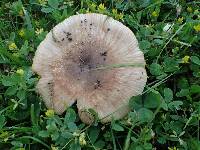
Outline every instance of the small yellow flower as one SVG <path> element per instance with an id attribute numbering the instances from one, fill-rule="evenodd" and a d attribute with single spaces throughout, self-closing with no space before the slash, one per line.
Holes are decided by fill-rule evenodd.
<path id="1" fill-rule="evenodd" d="M 20 75 L 24 75 L 24 70 L 23 69 L 19 69 L 15 72 Z"/>
<path id="2" fill-rule="evenodd" d="M 182 59 L 182 63 L 189 63 L 190 56 L 184 56 Z"/>
<path id="3" fill-rule="evenodd" d="M 17 47 L 15 43 L 13 42 L 9 44 L 9 50 L 13 50 L 17 49 Z"/>
<path id="4" fill-rule="evenodd" d="M 19 16 L 21 16 L 21 18 L 24 14 L 23 10 L 21 9 L 19 12 Z"/>
<path id="5" fill-rule="evenodd" d="M 179 17 L 177 21 L 178 23 L 182 23 L 184 18 L 183 17 Z"/>
<path id="6" fill-rule="evenodd" d="M 151 15 L 154 17 L 158 17 L 158 13 L 159 12 L 153 11 Z"/>
<path id="7" fill-rule="evenodd" d="M 9 138 L 10 135 L 9 134 L 6 130 L 4 133 L 3 131 L 0 135 L 0 139 L 3 139 L 4 142 L 7 142 Z"/>
<path id="8" fill-rule="evenodd" d="M 118 14 L 117 18 L 118 20 L 122 20 L 124 15 L 122 14 L 124 13 L 119 13 L 121 14 Z"/>
<path id="9" fill-rule="evenodd" d="M 92 11 L 96 11 L 96 9 L 97 5 L 94 3 L 92 3 L 88 5 L 89 9 Z"/>
<path id="10" fill-rule="evenodd" d="M 86 135 L 85 137 L 85 132 L 84 132 L 80 134 L 79 139 L 79 144 L 82 146 L 86 145 L 87 143 L 85 139 Z"/>
<path id="11" fill-rule="evenodd" d="M 51 109 L 50 109 L 46 111 L 45 114 L 47 117 L 53 117 L 54 115 L 54 111 Z"/>
<path id="12" fill-rule="evenodd" d="M 58 147 L 56 147 L 52 145 L 51 146 L 51 150 L 59 150 Z"/>
<path id="13" fill-rule="evenodd" d="M 94 3 L 92 3 L 91 6 L 91 8 L 95 9 L 97 5 Z"/>
<path id="14" fill-rule="evenodd" d="M 192 7 L 187 7 L 187 11 L 190 13 L 194 12 L 193 11 Z"/>
<path id="15" fill-rule="evenodd" d="M 122 20 L 123 18 L 123 14 L 121 13 L 118 14 L 117 9 L 112 9 L 112 14 L 113 12 L 114 18 L 116 18 L 118 20 Z"/>
<path id="16" fill-rule="evenodd" d="M 101 12 L 105 12 L 106 10 L 106 6 L 105 8 L 104 4 L 101 3 L 98 7 L 98 11 Z"/>
<path id="17" fill-rule="evenodd" d="M 40 25 L 39 21 L 35 20 L 35 24 L 38 28 Z"/>
<path id="18" fill-rule="evenodd" d="M 25 33 L 24 29 L 21 29 L 18 34 L 20 35 L 18 36 L 24 37 Z"/>
<path id="19" fill-rule="evenodd" d="M 200 24 L 196 25 L 193 27 L 196 32 L 200 32 Z"/>
<path id="20" fill-rule="evenodd" d="M 169 150 L 180 150 L 178 148 L 174 147 L 170 148 L 169 146 L 168 149 Z"/>
<path id="21" fill-rule="evenodd" d="M 43 28 L 38 29 L 38 27 L 35 32 L 37 35 L 41 34 L 43 32 Z"/>
<path id="22" fill-rule="evenodd" d="M 128 118 L 126 121 L 126 122 L 128 125 L 132 125 L 131 120 L 131 118 Z"/>
<path id="23" fill-rule="evenodd" d="M 115 15 L 117 15 L 117 9 L 112 9 L 112 13 Z"/>
<path id="24" fill-rule="evenodd" d="M 46 5 L 47 4 L 47 0 L 38 0 L 38 3 L 42 5 Z"/>

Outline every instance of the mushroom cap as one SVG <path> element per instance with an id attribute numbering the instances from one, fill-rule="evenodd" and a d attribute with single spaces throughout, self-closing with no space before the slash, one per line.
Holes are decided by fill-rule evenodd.
<path id="1" fill-rule="evenodd" d="M 112 118 L 119 119 L 125 116 L 129 112 L 128 102 L 131 97 L 141 94 L 147 81 L 147 76 L 145 68 L 145 62 L 143 53 L 140 51 L 137 40 L 132 31 L 121 23 L 108 16 L 100 14 L 91 13 L 89 14 L 81 14 L 72 16 L 55 26 L 47 35 L 45 39 L 39 45 L 35 54 L 32 67 L 33 71 L 40 75 L 41 77 L 37 85 L 37 90 L 42 97 L 47 107 L 54 110 L 57 114 L 61 114 L 76 101 L 80 118 L 84 123 L 89 124 L 94 120 L 93 116 L 87 110 L 91 108 L 98 114 L 98 116 L 102 123 L 108 122 L 112 120 Z"/>

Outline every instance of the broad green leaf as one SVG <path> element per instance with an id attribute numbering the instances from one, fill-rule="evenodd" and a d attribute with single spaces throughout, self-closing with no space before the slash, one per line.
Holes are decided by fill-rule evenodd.
<path id="1" fill-rule="evenodd" d="M 53 11 L 55 9 L 47 7 L 46 8 L 44 7 L 40 10 L 45 13 L 49 13 Z"/>
<path id="2" fill-rule="evenodd" d="M 141 40 L 143 41 L 139 42 L 140 49 L 145 53 L 149 51 L 147 50 L 151 47 L 151 43 L 150 42 L 146 40 Z"/>
<path id="3" fill-rule="evenodd" d="M 173 91 L 169 88 L 165 88 L 164 91 L 164 98 L 166 102 L 168 102 L 172 101 L 173 97 Z"/>
<path id="4" fill-rule="evenodd" d="M 139 117 L 137 113 L 135 112 L 137 111 L 132 111 L 134 112 L 129 112 L 128 117 L 132 119 L 130 120 L 134 123 L 136 123 L 137 122 L 139 118 L 137 117 Z"/>
<path id="5" fill-rule="evenodd" d="M 185 89 L 189 88 L 189 84 L 187 79 L 185 78 L 180 78 L 182 79 L 178 79 L 178 87 L 181 89 Z"/>
<path id="6" fill-rule="evenodd" d="M 162 74 L 162 68 L 159 64 L 155 63 L 152 63 L 150 66 L 150 72 L 152 75 L 156 75 L 157 76 Z"/>
<path id="7" fill-rule="evenodd" d="M 100 131 L 100 129 L 96 127 L 91 127 L 89 130 L 89 134 L 88 132 L 91 142 L 94 143 L 96 141 L 99 135 Z"/>
<path id="8" fill-rule="evenodd" d="M 178 70 L 179 70 L 179 66 L 178 61 L 177 62 L 174 58 L 168 57 L 169 58 L 165 58 L 164 61 L 164 71 L 167 72 L 174 72 Z"/>
<path id="9" fill-rule="evenodd" d="M 46 130 L 42 130 L 38 132 L 38 135 L 41 137 L 45 137 L 43 138 L 48 137 L 49 137 L 49 134 Z"/>
<path id="10" fill-rule="evenodd" d="M 180 110 L 182 108 L 179 106 L 183 105 L 183 102 L 181 101 L 173 101 L 169 103 L 168 106 L 171 110 L 177 109 L 175 110 Z"/>
<path id="11" fill-rule="evenodd" d="M 98 141 L 94 143 L 94 146 L 103 150 L 104 145 L 105 147 L 105 142 L 102 140 L 98 140 Z"/>
<path id="12" fill-rule="evenodd" d="M 161 144 L 165 144 L 166 142 L 166 138 L 162 137 L 158 137 L 158 142 Z"/>
<path id="13" fill-rule="evenodd" d="M 138 110 L 139 120 L 141 123 L 146 122 L 148 122 L 152 120 L 154 116 L 152 111 L 146 108 L 142 108 Z"/>
<path id="14" fill-rule="evenodd" d="M 161 106 L 164 110 L 168 111 L 168 107 L 167 103 L 163 100 Z"/>
<path id="15" fill-rule="evenodd" d="M 143 107 L 142 100 L 142 96 L 140 95 L 138 96 L 132 97 L 129 101 L 129 105 L 131 109 L 133 109 L 138 110 L 138 109 Z"/>
<path id="16" fill-rule="evenodd" d="M 29 52 L 28 50 L 29 46 L 28 45 L 28 41 L 26 40 L 22 46 L 20 50 L 20 53 L 25 56 L 27 56 Z"/>
<path id="17" fill-rule="evenodd" d="M 177 92 L 176 95 L 178 97 L 182 97 L 190 95 L 189 94 L 189 89 L 181 89 L 181 91 Z"/>
<path id="18" fill-rule="evenodd" d="M 11 96 L 15 94 L 17 92 L 18 88 L 17 86 L 11 86 L 13 87 L 9 87 L 6 91 L 5 94 L 9 96 Z"/>
<path id="19" fill-rule="evenodd" d="M 75 112 L 72 108 L 68 108 L 65 116 L 64 123 L 65 124 L 67 124 L 69 122 L 75 122 L 76 118 L 76 113 Z"/>
<path id="20" fill-rule="evenodd" d="M 73 132 L 74 132 L 78 129 L 75 123 L 73 122 L 67 122 L 67 126 L 70 131 Z"/>
<path id="21" fill-rule="evenodd" d="M 12 77 L 8 76 L 3 76 L 1 80 L 3 85 L 6 86 L 11 86 L 16 85 L 16 84 Z"/>
<path id="22" fill-rule="evenodd" d="M 14 146 L 19 147 L 23 147 L 23 146 L 22 142 L 18 141 L 13 141 L 10 143 Z"/>
<path id="23" fill-rule="evenodd" d="M 73 134 L 67 130 L 61 132 L 62 137 L 69 139 L 73 137 Z"/>
<path id="24" fill-rule="evenodd" d="M 120 125 L 115 122 L 113 122 L 112 125 L 112 129 L 116 131 L 124 131 L 124 128 Z"/>
<path id="25" fill-rule="evenodd" d="M 51 123 L 50 121 L 46 127 L 48 131 L 49 132 L 53 132 L 58 131 L 58 127 L 56 125 L 54 121 L 51 121 Z"/>
<path id="26" fill-rule="evenodd" d="M 190 58 L 192 62 L 198 65 L 200 65 L 200 59 L 196 56 L 191 56 Z"/>
<path id="27" fill-rule="evenodd" d="M 155 39 L 154 42 L 158 45 L 163 45 L 164 41 L 160 39 Z"/>
<path id="28" fill-rule="evenodd" d="M 51 135 L 52 140 L 56 141 L 57 140 L 58 140 L 60 134 L 58 133 L 60 132 L 55 132 L 52 134 Z"/>
<path id="29" fill-rule="evenodd" d="M 156 92 L 152 92 L 147 94 L 146 93 L 144 100 L 144 107 L 147 108 L 154 108 L 158 107 L 161 103 L 161 98 L 162 98 L 160 94 L 161 93 Z"/>
<path id="30" fill-rule="evenodd" d="M 143 146 L 145 150 L 152 150 L 153 148 L 151 143 L 145 143 Z"/>
<path id="31" fill-rule="evenodd" d="M 200 93 L 200 85 L 192 85 L 190 91 L 192 94 L 196 93 Z"/>
<path id="32" fill-rule="evenodd" d="M 24 90 L 20 90 L 17 92 L 17 96 L 20 100 L 24 100 L 26 96 L 26 91 Z"/>
<path id="33" fill-rule="evenodd" d="M 73 143 L 70 145 L 70 149 L 68 150 L 81 150 L 81 148 L 79 144 L 77 143 Z"/>
<path id="34" fill-rule="evenodd" d="M 188 141 L 188 145 L 190 150 L 200 150 L 200 141 L 199 140 L 194 138 L 195 137 L 190 137 L 190 139 Z"/>
<path id="35" fill-rule="evenodd" d="M 57 0 L 48 0 L 48 3 L 52 8 L 57 9 L 58 9 L 59 1 Z"/>

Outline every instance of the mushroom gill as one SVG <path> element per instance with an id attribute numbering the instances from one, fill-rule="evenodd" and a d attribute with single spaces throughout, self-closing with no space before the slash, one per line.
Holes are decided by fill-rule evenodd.
<path id="1" fill-rule="evenodd" d="M 48 108 L 54 109 L 56 113 L 61 114 L 76 101 L 79 112 L 79 115 L 82 121 L 88 124 L 92 122 L 94 118 L 92 116 L 87 110 L 91 108 L 96 111 L 102 123 L 111 121 L 112 117 L 115 119 L 119 119 L 126 115 L 129 111 L 128 102 L 131 97 L 141 94 L 146 83 L 147 77 L 145 69 L 145 62 L 143 54 L 139 49 L 137 40 L 131 30 L 119 22 L 105 15 L 92 13 L 90 14 L 81 14 L 70 17 L 54 27 L 47 35 L 45 39 L 40 44 L 35 54 L 32 67 L 33 71 L 42 76 L 37 85 L 37 89 Z M 115 67 L 121 63 L 122 67 Z M 132 66 L 126 66 L 127 64 Z"/>

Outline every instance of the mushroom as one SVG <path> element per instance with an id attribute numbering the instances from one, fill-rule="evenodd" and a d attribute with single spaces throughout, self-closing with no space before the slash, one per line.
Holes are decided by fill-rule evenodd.
<path id="1" fill-rule="evenodd" d="M 93 109 L 97 114 L 102 123 L 106 123 L 114 119 L 119 119 L 125 116 L 129 111 L 128 102 L 131 97 L 141 94 L 147 81 L 147 76 L 145 68 L 145 62 L 143 53 L 140 51 L 137 40 L 132 31 L 121 23 L 108 16 L 94 13 L 82 14 L 72 16 L 57 25 L 49 32 L 44 40 L 39 45 L 35 54 L 33 61 L 32 69 L 41 77 L 37 85 L 37 90 L 42 97 L 47 107 L 54 110 L 57 114 L 61 114 L 76 101 L 80 118 L 84 123 L 89 124 L 94 121 L 94 117 L 88 110 Z"/>

